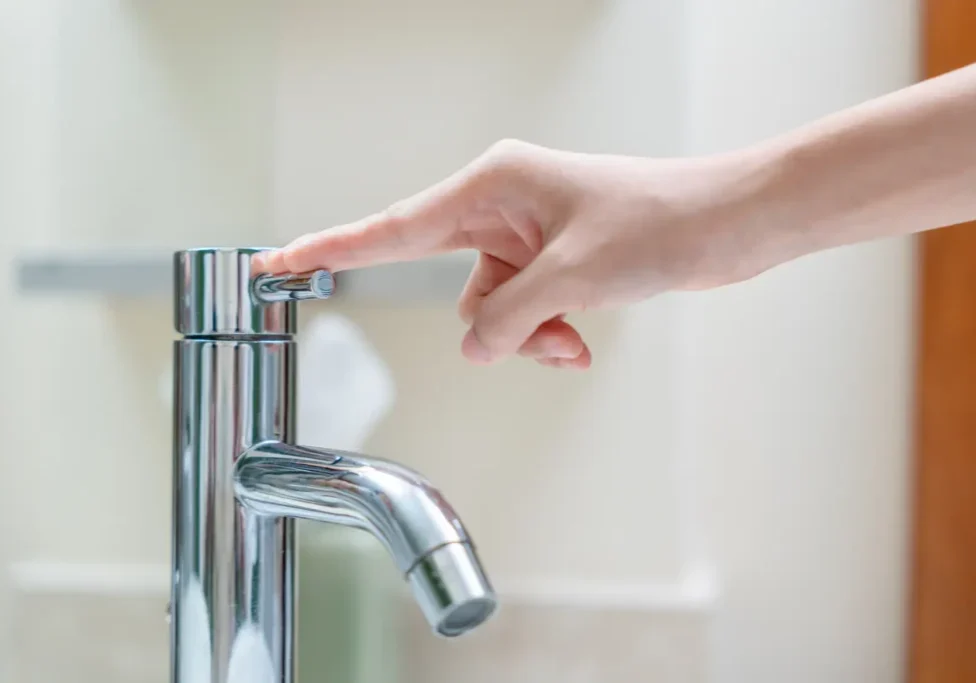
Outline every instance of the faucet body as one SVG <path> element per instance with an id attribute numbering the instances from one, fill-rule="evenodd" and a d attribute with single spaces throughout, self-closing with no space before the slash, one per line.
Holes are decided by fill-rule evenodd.
<path id="1" fill-rule="evenodd" d="M 417 473 L 389 461 L 354 454 L 295 445 L 296 300 L 332 294 L 319 280 L 257 280 L 251 272 L 250 257 L 257 249 L 199 249 L 176 253 L 176 327 L 182 337 L 175 342 L 173 547 L 171 618 L 171 680 L 175 683 L 293 683 L 295 659 L 296 561 L 296 517 L 357 527 L 381 539 L 410 585 L 433 630 L 443 636 L 457 636 L 484 622 L 495 610 L 495 596 L 461 521 L 439 492 Z"/>

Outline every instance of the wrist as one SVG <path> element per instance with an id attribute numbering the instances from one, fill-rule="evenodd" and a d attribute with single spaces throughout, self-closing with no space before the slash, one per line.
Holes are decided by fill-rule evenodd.
<path id="1" fill-rule="evenodd" d="M 723 243 L 729 244 L 736 261 L 732 280 L 742 280 L 818 250 L 817 237 L 811 227 L 814 223 L 807 214 L 796 181 L 796 159 L 786 146 L 758 145 L 717 156 L 714 160 L 723 181 L 711 190 L 710 207 L 706 220 L 710 231 L 724 233 Z"/>

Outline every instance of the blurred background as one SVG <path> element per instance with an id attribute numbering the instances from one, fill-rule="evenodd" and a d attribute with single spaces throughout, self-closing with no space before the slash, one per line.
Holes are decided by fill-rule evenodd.
<path id="1" fill-rule="evenodd" d="M 173 325 L 166 270 L 171 250 L 188 247 L 269 245 L 368 214 L 443 177 L 504 137 L 583 151 L 670 156 L 723 150 L 745 144 L 906 85 L 919 77 L 918 9 L 914 0 L 384 0 L 0 0 L 0 313 L 2 469 L 0 505 L 0 660 L 10 681 L 166 682 L 172 454 L 169 386 Z M 462 283 L 447 279 L 424 298 L 392 291 L 305 307 L 303 322 L 343 315 L 396 385 L 392 404 L 362 447 L 422 470 L 446 492 L 471 529 L 503 602 L 496 620 L 459 641 L 435 640 L 405 595 L 386 554 L 360 535 L 303 529 L 300 681 L 359 683 L 537 682 L 840 683 L 902 681 L 907 594 L 914 276 L 911 240 L 890 240 L 808 257 L 740 286 L 705 294 L 668 296 L 618 312 L 587 315 L 578 321 L 596 358 L 591 373 L 564 374 L 516 361 L 486 370 L 463 362 L 454 299 Z M 43 267 L 51 261 L 83 264 L 65 277 Z"/>

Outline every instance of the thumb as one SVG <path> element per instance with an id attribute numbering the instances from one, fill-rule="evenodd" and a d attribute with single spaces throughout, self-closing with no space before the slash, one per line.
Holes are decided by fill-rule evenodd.
<path id="1" fill-rule="evenodd" d="M 540 325 L 561 313 L 559 302 L 552 294 L 560 290 L 555 284 L 555 274 L 545 266 L 543 258 L 536 258 L 524 269 L 483 298 L 473 318 L 472 325 L 462 344 L 462 352 L 470 361 L 483 364 L 491 363 L 516 353 Z"/>

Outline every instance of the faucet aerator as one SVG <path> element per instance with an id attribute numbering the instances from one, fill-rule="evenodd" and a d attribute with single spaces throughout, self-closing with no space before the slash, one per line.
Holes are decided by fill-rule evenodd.
<path id="1" fill-rule="evenodd" d="M 416 600 L 428 622 L 436 633 L 444 637 L 454 637 L 459 636 L 479 626 L 494 614 L 497 603 L 487 578 L 484 574 L 474 550 L 469 543 L 450 543 L 435 549 L 420 559 L 407 575 Z"/>

